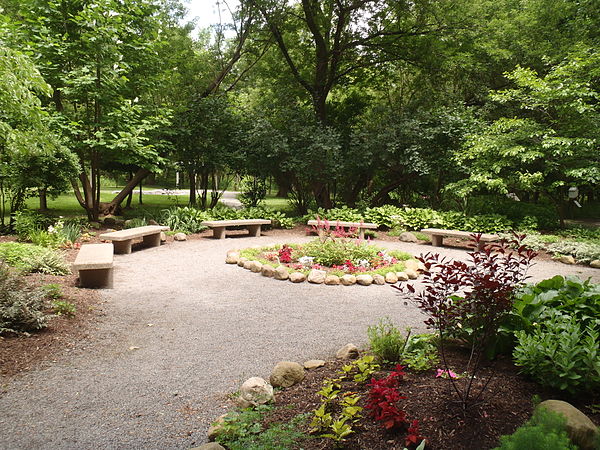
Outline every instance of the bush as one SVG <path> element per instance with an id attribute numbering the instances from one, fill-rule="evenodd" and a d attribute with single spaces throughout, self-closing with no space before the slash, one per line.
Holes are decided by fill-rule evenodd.
<path id="1" fill-rule="evenodd" d="M 565 430 L 565 418 L 559 414 L 540 408 L 535 411 L 531 419 L 525 424 L 519 428 L 511 435 L 502 436 L 500 440 L 501 445 L 494 450 L 570 450 L 576 450 L 578 447 L 571 442 Z"/>
<path id="2" fill-rule="evenodd" d="M 138 217 L 126 220 L 124 224 L 124 228 L 127 229 L 145 226 L 149 225 L 148 224 L 147 219 L 144 217 Z"/>
<path id="3" fill-rule="evenodd" d="M 189 207 L 173 207 L 162 211 L 159 220 L 162 225 L 169 226 L 171 230 L 191 234 L 201 232 L 207 228 L 200 223 L 211 218 L 210 214 L 197 208 Z"/>
<path id="4" fill-rule="evenodd" d="M 478 215 L 465 218 L 464 230 L 467 231 L 477 233 L 497 233 L 510 230 L 513 228 L 512 222 L 504 216 L 497 214 L 489 214 L 485 215 Z"/>
<path id="5" fill-rule="evenodd" d="M 403 208 L 391 205 L 384 205 L 384 206 L 366 209 L 364 215 L 364 221 L 377 224 L 381 227 L 389 229 L 394 227 L 398 222 L 398 217 L 404 212 Z"/>
<path id="6" fill-rule="evenodd" d="M 46 298 L 53 300 L 57 300 L 62 298 L 63 296 L 62 290 L 60 285 L 55 283 L 51 283 L 46 285 L 41 288 Z"/>
<path id="7" fill-rule="evenodd" d="M 597 326 L 588 325 L 585 329 L 579 324 L 577 319 L 554 311 L 542 324 L 537 324 L 530 333 L 523 331 L 518 331 L 516 335 L 518 342 L 513 352 L 515 364 L 523 368 L 523 372 L 529 375 L 542 385 L 576 394 L 584 392 L 597 392 L 600 388 L 600 369 L 599 330 Z"/>
<path id="8" fill-rule="evenodd" d="M 24 209 L 15 213 L 14 214 L 14 230 L 20 240 L 30 240 L 30 234 L 35 231 L 48 230 L 46 229 L 54 223 L 54 219 L 34 211 Z"/>
<path id="9" fill-rule="evenodd" d="M 0 264 L 0 334 L 7 333 L 25 333 L 46 327 L 47 317 L 43 311 L 45 306 L 44 301 L 44 295 L 42 291 L 38 289 L 30 289 L 25 286 L 21 278 L 17 275 L 11 272 L 9 268 L 4 264 Z"/>
<path id="10" fill-rule="evenodd" d="M 54 250 L 30 244 L 9 242 L 10 243 L 0 243 L 0 258 L 10 266 L 21 270 L 25 272 L 38 272 L 56 275 L 65 275 L 70 273 L 69 265 L 66 263 L 62 254 Z"/>
<path id="11" fill-rule="evenodd" d="M 587 263 L 600 258 L 600 245 L 592 242 L 581 242 L 565 240 L 548 245 L 547 250 L 557 255 L 571 255 L 579 262 Z"/>
<path id="12" fill-rule="evenodd" d="M 264 178 L 248 176 L 242 180 L 242 193 L 237 197 L 245 207 L 256 207 L 265 199 L 267 192 L 267 182 Z"/>
<path id="13" fill-rule="evenodd" d="M 306 216 L 302 218 L 305 223 L 309 220 L 318 219 L 332 221 L 361 222 L 361 220 L 366 222 L 362 214 L 356 209 L 350 208 L 344 205 L 342 208 L 334 208 L 327 210 L 320 208 L 316 211 L 312 211 Z"/>
<path id="14" fill-rule="evenodd" d="M 76 310 L 76 306 L 70 302 L 57 300 L 52 302 L 53 312 L 57 315 L 63 315 L 69 317 L 75 316 Z"/>
<path id="15" fill-rule="evenodd" d="M 369 340 L 371 350 L 380 360 L 391 363 L 399 362 L 401 357 L 405 342 L 404 338 L 398 329 L 389 318 L 380 319 L 379 324 L 368 327 L 367 333 Z"/>

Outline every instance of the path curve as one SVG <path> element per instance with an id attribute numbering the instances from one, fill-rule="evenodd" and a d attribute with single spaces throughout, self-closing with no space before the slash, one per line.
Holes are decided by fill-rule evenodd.
<path id="1" fill-rule="evenodd" d="M 300 242 L 307 238 L 266 236 L 260 238 L 200 239 L 115 256 L 115 289 L 103 291 L 105 313 L 88 340 L 81 342 L 75 351 L 7 383 L 0 397 L 0 449 L 163 449 L 188 448 L 204 443 L 208 424 L 225 410 L 227 393 L 235 391 L 244 380 L 252 376 L 268 377 L 273 365 L 281 360 L 303 361 L 309 359 L 330 357 L 334 351 L 349 341 L 363 347 L 366 343 L 366 329 L 384 316 L 390 316 L 399 326 L 422 330 L 422 316 L 415 307 L 400 300 L 389 286 L 319 286 L 276 281 L 224 263 L 225 252 L 232 248 L 283 242 Z M 566 266 L 551 262 L 540 262 L 531 271 L 533 282 L 559 274 L 576 274 L 600 281 L 600 271 L 579 266 Z M 418 254 L 432 247 L 395 242 L 380 242 L 385 246 Z M 465 258 L 463 250 L 443 248 L 439 252 L 452 257 Z"/>

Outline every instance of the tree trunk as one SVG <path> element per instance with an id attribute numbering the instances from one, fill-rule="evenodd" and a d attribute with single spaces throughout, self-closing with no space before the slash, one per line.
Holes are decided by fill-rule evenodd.
<path id="1" fill-rule="evenodd" d="M 133 190 L 146 176 L 150 174 L 150 171 L 144 168 L 140 168 L 122 190 L 116 195 L 114 199 L 103 208 L 103 214 L 115 214 L 119 209 L 122 202 Z"/>
<path id="2" fill-rule="evenodd" d="M 40 211 L 46 211 L 48 210 L 47 205 L 47 188 L 43 188 L 39 190 Z"/>
<path id="3" fill-rule="evenodd" d="M 132 208 L 131 207 L 131 206 L 133 195 L 133 189 L 128 196 L 127 199 L 126 205 L 126 209 Z M 129 174 L 128 181 L 132 179 L 133 177 L 133 172 L 130 171 Z"/>
<path id="4" fill-rule="evenodd" d="M 196 181 L 197 179 L 196 174 L 191 168 L 188 172 L 189 182 L 189 205 L 193 207 L 197 207 L 196 189 L 197 191 Z"/>
<path id="5" fill-rule="evenodd" d="M 143 203 L 143 183 L 141 179 L 138 185 L 139 187 L 139 204 L 142 205 Z"/>

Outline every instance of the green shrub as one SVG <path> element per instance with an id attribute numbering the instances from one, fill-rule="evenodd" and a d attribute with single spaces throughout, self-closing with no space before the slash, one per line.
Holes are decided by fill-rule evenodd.
<path id="1" fill-rule="evenodd" d="M 578 322 L 577 318 L 555 312 L 544 320 L 543 324 L 537 324 L 530 333 L 523 331 L 515 332 L 518 342 L 513 352 L 515 364 L 521 367 L 523 372 L 529 375 L 542 385 L 576 394 L 584 392 L 597 392 L 600 388 L 600 352 L 599 327 L 590 325 L 584 329 Z"/>
<path id="2" fill-rule="evenodd" d="M 23 282 L 19 275 L 12 273 L 8 267 L 4 264 L 0 264 L 0 334 L 7 333 L 25 333 L 46 327 L 47 317 L 44 313 L 44 295 L 42 291 L 38 289 L 29 289 Z"/>
<path id="3" fill-rule="evenodd" d="M 398 222 L 397 216 L 401 215 L 404 209 L 393 205 L 383 205 L 385 206 L 371 208 L 367 208 L 364 213 L 364 221 L 377 224 L 381 227 L 388 229 L 393 228 Z"/>
<path id="4" fill-rule="evenodd" d="M 76 306 L 70 302 L 57 300 L 52 302 L 52 306 L 54 314 L 59 315 L 63 315 L 69 317 L 75 316 L 76 310 Z"/>
<path id="5" fill-rule="evenodd" d="M 313 212 L 311 211 L 309 215 L 303 218 L 305 222 L 309 220 L 319 218 L 323 220 L 334 221 L 338 221 L 355 222 L 366 221 L 361 213 L 356 209 L 350 208 L 344 205 L 343 207 L 339 208 L 334 208 L 327 210 L 320 208 Z"/>
<path id="6" fill-rule="evenodd" d="M 81 229 L 82 229 L 81 225 L 75 222 L 65 222 L 62 228 L 61 233 L 65 241 L 73 243 L 77 241 L 81 235 Z"/>
<path id="7" fill-rule="evenodd" d="M 565 240 L 548 245 L 547 250 L 556 255 L 570 255 L 580 262 L 587 263 L 600 258 L 600 243 L 586 242 L 581 242 Z"/>
<path id="8" fill-rule="evenodd" d="M 237 197 L 245 207 L 256 207 L 265 199 L 267 192 L 267 188 L 268 188 L 266 180 L 259 177 L 247 176 L 242 179 L 242 193 Z"/>
<path id="9" fill-rule="evenodd" d="M 499 446 L 494 450 L 576 450 L 578 447 L 571 442 L 565 430 L 565 417 L 542 408 L 536 410 L 531 419 L 525 424 L 519 428 L 511 435 L 506 435 L 501 437 Z"/>
<path id="10" fill-rule="evenodd" d="M 0 258 L 10 266 L 21 270 L 25 272 L 38 272 L 56 275 L 65 275 L 71 272 L 69 266 L 65 261 L 62 253 L 46 248 L 37 246 L 32 244 L 10 242 L 6 243 L 0 243 Z"/>
<path id="11" fill-rule="evenodd" d="M 418 231 L 424 228 L 437 227 L 442 223 L 442 216 L 437 212 L 431 209 L 419 208 L 406 208 L 400 212 L 398 222 L 399 224 L 409 230 L 414 230 Z"/>
<path id="12" fill-rule="evenodd" d="M 144 217 L 138 217 L 130 219 L 129 219 L 125 221 L 124 228 L 127 229 L 145 226 L 149 225 L 148 224 L 148 220 Z"/>
<path id="13" fill-rule="evenodd" d="M 306 434 L 299 430 L 301 425 L 307 420 L 307 414 L 299 415 L 287 423 L 275 423 L 264 429 L 262 422 L 266 413 L 272 410 L 272 406 L 261 405 L 254 410 L 248 409 L 228 414 L 222 427 L 216 438 L 217 442 L 230 450 L 286 450 L 295 446 L 298 441 L 309 438 Z"/>
<path id="14" fill-rule="evenodd" d="M 497 214 L 489 214 L 485 215 L 478 215 L 466 218 L 463 230 L 476 233 L 496 233 L 511 230 L 513 226 L 512 222 L 504 216 Z"/>
<path id="15" fill-rule="evenodd" d="M 393 324 L 389 318 L 382 318 L 377 325 L 369 326 L 367 332 L 371 350 L 381 361 L 392 363 L 401 361 L 400 360 L 405 343 L 405 340 L 398 328 Z"/>
<path id="16" fill-rule="evenodd" d="M 57 233 L 51 233 L 45 230 L 34 230 L 29 233 L 28 240 L 33 244 L 42 247 L 57 248 L 64 242 L 64 238 L 61 234 Z"/>
<path id="17" fill-rule="evenodd" d="M 411 335 L 409 329 L 409 334 L 401 358 L 401 362 L 411 369 L 417 371 L 423 371 L 431 369 L 439 363 L 438 350 L 436 342 L 437 336 L 433 334 L 425 334 Z"/>
<path id="18" fill-rule="evenodd" d="M 24 209 L 15 213 L 14 214 L 14 231 L 21 240 L 30 240 L 30 233 L 37 231 L 47 230 L 49 226 L 53 224 L 54 219 L 34 211 Z"/>
<path id="19" fill-rule="evenodd" d="M 555 231 L 559 235 L 573 240 L 592 241 L 599 241 L 600 244 L 600 227 L 596 227 L 592 228 L 580 226 L 574 225 L 562 230 Z"/>
<path id="20" fill-rule="evenodd" d="M 55 283 L 51 283 L 46 285 L 41 288 L 46 298 L 53 300 L 57 300 L 62 298 L 63 296 L 62 289 L 60 285 Z"/>
<path id="21" fill-rule="evenodd" d="M 169 226 L 171 230 L 192 234 L 200 232 L 208 228 L 200 224 L 201 222 L 212 219 L 209 213 L 193 207 L 173 207 L 162 211 L 159 220 L 162 225 Z"/>

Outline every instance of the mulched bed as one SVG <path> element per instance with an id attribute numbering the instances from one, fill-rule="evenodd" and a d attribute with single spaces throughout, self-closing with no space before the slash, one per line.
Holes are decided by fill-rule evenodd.
<path id="1" fill-rule="evenodd" d="M 559 394 L 547 391 L 521 376 L 509 358 L 501 358 L 495 364 L 496 375 L 484 394 L 484 402 L 465 411 L 457 401 L 449 379 L 435 378 L 435 370 L 418 373 L 407 371 L 406 381 L 401 382 L 399 390 L 407 398 L 399 403 L 399 408 L 406 411 L 408 420 L 419 419 L 420 432 L 427 440 L 426 450 L 492 449 L 497 446 L 501 435 L 512 433 L 532 415 L 532 398 L 536 393 L 542 400 L 550 398 L 561 399 Z M 324 367 L 308 371 L 305 379 L 299 384 L 276 394 L 276 407 L 267 418 L 265 424 L 288 421 L 298 414 L 311 413 L 320 406 L 320 397 L 315 393 L 321 389 L 324 379 L 339 377 L 338 371 L 345 362 L 331 361 Z M 353 427 L 356 433 L 349 436 L 343 448 L 350 449 L 392 450 L 405 448 L 405 432 L 387 432 L 363 410 L 363 418 Z M 333 442 L 328 439 L 316 437 L 298 444 L 300 449 L 335 449 Z M 464 350 L 454 349 L 448 352 L 449 366 L 458 372 L 466 363 L 468 356 Z M 360 406 L 364 406 L 368 395 L 368 386 L 345 381 L 343 389 L 361 395 Z M 577 406 L 596 423 L 600 424 L 600 413 L 593 414 L 584 402 L 568 398 L 561 398 Z M 481 376 L 489 375 L 492 367 L 487 367 L 482 370 Z M 384 378 L 388 372 L 380 372 L 375 378 Z M 588 405 L 594 403 L 588 398 Z"/>

